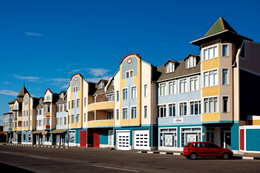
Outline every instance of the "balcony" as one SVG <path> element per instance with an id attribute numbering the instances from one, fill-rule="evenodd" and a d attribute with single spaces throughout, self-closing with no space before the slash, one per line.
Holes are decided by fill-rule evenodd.
<path id="1" fill-rule="evenodd" d="M 97 110 L 113 110 L 114 108 L 114 101 L 106 101 L 102 102 L 98 102 L 94 103 L 88 105 L 88 110 L 89 112 Z"/>
<path id="2" fill-rule="evenodd" d="M 113 127 L 114 125 L 114 121 L 113 116 L 114 118 L 113 112 L 111 109 L 110 111 L 104 110 L 97 110 L 95 111 L 89 112 L 88 115 L 88 127 Z"/>
<path id="3" fill-rule="evenodd" d="M 114 125 L 114 120 L 113 119 L 111 120 L 96 120 L 88 121 L 88 127 L 90 128 L 93 127 L 91 128 L 96 127 L 113 127 Z"/>

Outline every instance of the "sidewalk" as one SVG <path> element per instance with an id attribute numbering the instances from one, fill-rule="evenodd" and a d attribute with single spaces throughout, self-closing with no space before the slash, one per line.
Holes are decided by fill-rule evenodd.
<path id="1" fill-rule="evenodd" d="M 260 153 L 247 153 L 239 152 L 242 154 L 234 154 L 234 158 L 238 159 L 253 160 L 260 160 Z M 166 151 L 154 150 L 148 151 L 140 150 L 142 151 L 137 151 L 137 153 L 155 154 L 162 154 L 177 155 L 181 155 L 181 151 Z"/>

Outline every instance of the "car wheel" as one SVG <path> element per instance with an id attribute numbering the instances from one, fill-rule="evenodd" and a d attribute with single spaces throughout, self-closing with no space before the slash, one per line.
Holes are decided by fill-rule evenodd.
<path id="1" fill-rule="evenodd" d="M 223 153 L 222 155 L 222 159 L 226 160 L 229 159 L 229 155 L 227 153 Z"/>
<path id="2" fill-rule="evenodd" d="M 189 156 L 189 157 L 191 160 L 195 160 L 197 157 L 198 156 L 194 153 L 191 153 Z"/>

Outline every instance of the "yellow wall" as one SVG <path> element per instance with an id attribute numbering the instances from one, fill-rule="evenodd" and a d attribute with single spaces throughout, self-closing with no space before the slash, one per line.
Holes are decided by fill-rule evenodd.
<path id="1" fill-rule="evenodd" d="M 209 113 L 207 114 L 202 114 L 202 121 L 219 121 L 219 113 Z"/>
<path id="2" fill-rule="evenodd" d="M 207 97 L 219 95 L 219 85 L 214 86 L 206 87 L 202 88 L 202 97 Z"/>
<path id="3" fill-rule="evenodd" d="M 219 66 L 219 58 L 212 58 L 214 59 L 205 60 L 207 61 L 202 61 L 201 66 L 202 64 L 202 69 L 200 70 L 205 71 L 212 69 L 220 67 Z"/>
<path id="4" fill-rule="evenodd" d="M 98 127 L 101 126 L 99 127 L 103 126 L 101 127 L 105 126 L 103 127 L 110 126 L 110 127 L 114 126 L 114 120 L 97 120 L 99 121 L 95 120 L 97 121 L 88 121 L 88 127 Z"/>
<path id="5" fill-rule="evenodd" d="M 108 101 L 110 102 L 103 102 L 93 103 L 88 105 L 88 111 L 101 110 L 105 110 L 109 109 L 113 110 L 114 108 L 114 102 L 112 101 Z"/>

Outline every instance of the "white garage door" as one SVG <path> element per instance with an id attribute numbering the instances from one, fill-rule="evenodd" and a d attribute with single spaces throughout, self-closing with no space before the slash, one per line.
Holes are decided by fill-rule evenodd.
<path id="1" fill-rule="evenodd" d="M 128 131 L 118 131 L 116 132 L 117 134 L 117 149 L 120 150 L 128 150 L 132 149 L 130 147 L 130 132 Z"/>
<path id="2" fill-rule="evenodd" d="M 134 149 L 150 150 L 149 149 L 149 130 L 135 130 L 134 133 Z"/>

